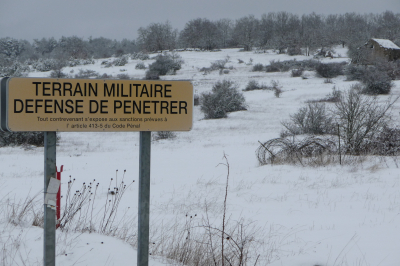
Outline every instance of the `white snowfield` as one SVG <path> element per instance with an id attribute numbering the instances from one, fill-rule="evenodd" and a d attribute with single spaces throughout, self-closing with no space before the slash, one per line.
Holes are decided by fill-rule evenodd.
<path id="1" fill-rule="evenodd" d="M 193 129 L 189 132 L 176 132 L 176 139 L 152 141 L 151 166 L 151 237 L 156 238 L 163 225 L 174 222 L 185 223 L 186 215 L 193 216 L 193 224 L 201 223 L 206 214 L 204 207 L 206 201 L 209 205 L 209 218 L 217 224 L 221 224 L 227 172 L 223 155 L 227 157 L 230 169 L 227 202 L 227 213 L 231 221 L 242 219 L 261 229 L 256 237 L 265 234 L 263 252 L 257 265 L 286 266 L 396 266 L 400 265 L 400 159 L 390 157 L 371 157 L 359 164 L 306 167 L 290 165 L 259 165 L 255 153 L 259 143 L 277 137 L 283 128 L 281 121 L 286 120 L 309 100 L 324 98 L 334 88 L 346 91 L 354 83 L 341 76 L 332 79 L 332 83 L 326 83 L 311 71 L 304 72 L 306 79 L 290 77 L 290 72 L 251 72 L 253 65 L 260 63 L 266 65 L 272 60 L 305 60 L 313 57 L 279 55 L 270 50 L 265 53 L 241 52 L 237 49 L 225 49 L 219 52 L 179 51 L 185 63 L 176 75 L 161 77 L 166 80 L 191 80 L 196 94 L 210 91 L 217 80 L 233 80 L 241 91 L 251 79 L 269 86 L 272 80 L 279 82 L 283 92 L 278 99 L 272 91 L 263 90 L 243 92 L 248 107 L 246 111 L 230 113 L 226 119 L 206 120 L 198 105 L 194 109 Z M 57 166 L 65 165 L 62 175 L 62 195 L 66 192 L 70 176 L 76 179 L 76 189 L 94 179 L 100 183 L 96 200 L 101 208 L 107 196 L 107 188 L 117 169 L 119 179 L 126 168 L 125 180 L 138 180 L 139 144 L 139 133 L 116 133 L 61 133 L 57 151 Z M 57 230 L 57 266 L 86 265 L 136 265 L 136 250 L 122 240 L 99 234 L 64 232 Z M 17 202 L 41 192 L 43 188 L 43 148 L 0 147 L 0 200 L 2 205 L 8 199 Z M 1 214 L 0 219 L 0 243 L 2 247 L 19 238 L 21 244 L 13 265 L 41 265 L 43 240 L 42 229 L 31 225 L 31 221 L 14 226 L 8 223 Z M 75 74 L 81 68 L 114 75 L 125 73 L 136 79 L 143 79 L 146 70 L 134 69 L 139 60 L 130 60 L 126 66 L 106 68 L 100 64 L 103 59 L 91 65 L 63 68 L 66 74 Z M 138 186 L 136 181 L 125 193 L 119 208 L 118 217 L 125 215 L 135 218 L 137 211 Z M 210 66 L 212 61 L 227 59 L 228 74 L 220 74 L 216 71 L 206 74 L 198 70 Z M 337 47 L 333 59 L 323 58 L 324 62 L 348 62 L 345 48 Z M 395 81 L 390 95 L 378 96 L 379 102 L 400 95 L 400 81 Z M 392 125 L 400 125 L 400 100 L 392 110 Z M 164 258 L 151 256 L 150 266 L 175 265 Z M 49 72 L 30 72 L 29 77 L 48 77 Z M 262 256 L 268 253 L 272 255 L 267 259 Z M 136 227 L 136 222 L 126 226 Z M 146 66 L 154 60 L 146 60 Z"/>

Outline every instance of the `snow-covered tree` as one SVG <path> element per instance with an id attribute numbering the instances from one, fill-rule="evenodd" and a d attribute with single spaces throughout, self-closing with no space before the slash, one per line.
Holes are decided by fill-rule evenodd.
<path id="1" fill-rule="evenodd" d="M 202 49 L 211 50 L 218 47 L 218 42 L 220 37 L 219 34 L 219 30 L 216 24 L 210 20 L 201 18 L 197 18 L 186 23 L 184 28 L 180 34 L 180 40 L 181 44 L 187 48 L 198 48 Z"/>
<path id="2" fill-rule="evenodd" d="M 13 38 L 7 37 L 5 38 L 0 38 L 0 53 L 3 54 L 8 57 L 16 57 L 20 55 L 23 51 L 24 50 L 24 46 L 23 42 Z"/>
<path id="3" fill-rule="evenodd" d="M 153 23 L 145 28 L 141 27 L 138 30 L 138 37 L 137 41 L 140 48 L 144 51 L 158 51 L 174 49 L 176 44 L 177 30 L 173 29 L 169 21 L 163 23 Z"/>
<path id="4" fill-rule="evenodd" d="M 243 17 L 237 20 L 234 28 L 233 35 L 233 36 L 235 40 L 238 44 L 243 46 L 245 51 L 250 51 L 253 47 L 257 45 L 258 38 L 259 34 L 259 24 L 260 26 L 259 20 L 254 17 L 253 15 L 248 15 L 250 16 Z"/>

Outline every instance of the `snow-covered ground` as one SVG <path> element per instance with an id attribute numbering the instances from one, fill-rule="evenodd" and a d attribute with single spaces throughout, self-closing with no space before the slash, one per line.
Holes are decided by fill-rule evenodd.
<path id="1" fill-rule="evenodd" d="M 400 265 L 400 161 L 396 158 L 369 158 L 358 164 L 321 166 L 316 168 L 287 165 L 259 166 L 255 153 L 260 141 L 278 137 L 282 127 L 280 123 L 305 104 L 306 100 L 323 98 L 335 88 L 346 90 L 353 82 L 346 81 L 344 76 L 333 78 L 331 83 L 324 83 L 324 79 L 316 77 L 314 72 L 305 72 L 307 79 L 290 77 L 290 72 L 265 73 L 251 71 L 253 64 L 267 64 L 272 60 L 303 60 L 311 57 L 278 55 L 270 51 L 266 53 L 240 52 L 236 49 L 227 49 L 217 52 L 179 52 L 185 62 L 176 75 L 161 78 L 175 80 L 191 80 L 196 94 L 210 90 L 216 81 L 226 79 L 234 81 L 243 90 L 251 79 L 269 85 L 272 80 L 278 81 L 283 91 L 279 99 L 270 91 L 253 91 L 243 92 L 248 106 L 247 111 L 230 113 L 226 119 L 204 120 L 199 105 L 194 108 L 193 129 L 189 132 L 177 132 L 175 139 L 153 141 L 151 153 L 151 231 L 159 230 L 158 226 L 176 221 L 184 222 L 187 215 L 192 215 L 197 223 L 205 216 L 204 203 L 210 204 L 209 215 L 215 221 L 222 221 L 221 207 L 224 200 L 227 169 L 223 164 L 226 156 L 229 163 L 228 214 L 231 220 L 242 218 L 265 231 L 273 232 L 273 256 L 269 265 L 320 266 L 346 265 L 391 266 Z M 118 177 L 122 178 L 122 170 L 126 170 L 125 180 L 138 180 L 138 161 L 139 133 L 100 133 L 62 133 L 57 150 L 57 166 L 64 165 L 62 192 L 67 190 L 69 176 L 76 179 L 76 190 L 84 182 L 99 181 L 98 200 L 102 202 L 106 199 L 109 182 L 119 168 Z M 63 233 L 57 231 L 57 265 L 136 265 L 136 251 L 128 244 L 118 239 L 94 233 Z M 43 188 L 43 148 L 0 147 L 0 199 L 3 203 L 8 199 L 17 202 L 41 192 Z M 15 249 L 15 262 L 8 265 L 25 265 L 20 262 L 25 261 L 27 265 L 41 265 L 43 240 L 41 229 L 24 222 L 16 227 L 8 223 L 0 216 L 0 245 L 12 247 L 13 243 L 22 243 Z M 136 70 L 135 65 L 141 60 L 130 60 L 126 66 L 105 68 L 98 59 L 96 64 L 63 69 L 65 73 L 77 73 L 81 68 L 114 75 L 125 73 L 136 79 L 144 78 L 145 70 Z M 120 205 L 120 211 L 131 217 L 136 217 L 138 190 L 136 181 L 127 190 Z M 219 59 L 228 59 L 227 67 L 232 66 L 228 74 L 220 75 L 218 70 L 205 75 L 200 69 Z M 327 62 L 338 62 L 347 61 L 345 49 L 337 47 L 335 54 L 341 58 L 322 59 Z M 400 102 L 396 102 L 392 112 L 394 125 L 400 125 Z M 150 265 L 169 265 L 164 258 L 151 258 Z M 400 96 L 400 81 L 395 81 L 391 94 Z M 49 77 L 47 72 L 30 72 L 29 77 Z M 384 101 L 390 96 L 379 96 L 380 100 Z M 145 60 L 148 65 L 153 60 Z M 265 265 L 265 261 L 257 265 Z"/>

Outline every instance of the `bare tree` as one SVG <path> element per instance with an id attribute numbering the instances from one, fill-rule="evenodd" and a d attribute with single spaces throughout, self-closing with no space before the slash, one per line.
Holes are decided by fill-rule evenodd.
<path id="1" fill-rule="evenodd" d="M 225 48 L 228 47 L 229 43 L 231 42 L 233 29 L 233 21 L 229 19 L 221 19 L 217 21 L 216 20 L 215 26 L 216 24 L 218 34 L 217 36 L 219 47 Z"/>
<path id="2" fill-rule="evenodd" d="M 87 46 L 88 43 L 81 38 L 76 36 L 66 37 L 62 36 L 58 43 L 58 47 L 54 50 L 58 50 L 59 54 L 61 53 L 68 57 L 71 57 L 76 59 L 79 58 L 87 58 L 89 54 L 88 45 Z"/>
<path id="3" fill-rule="evenodd" d="M 322 49 L 328 45 L 325 33 L 325 23 L 323 17 L 314 13 L 307 15 L 303 15 L 301 19 L 301 37 L 303 46 L 306 48 L 306 55 L 309 56 L 310 51 L 315 50 L 317 47 Z"/>
<path id="4" fill-rule="evenodd" d="M 376 15 L 376 30 L 374 34 L 375 35 L 381 37 L 379 38 L 389 39 L 393 41 L 396 40 L 400 40 L 400 16 L 399 14 L 395 14 L 391 11 L 386 11 L 381 14 Z"/>
<path id="5" fill-rule="evenodd" d="M 158 51 L 174 49 L 176 45 L 177 31 L 172 28 L 171 24 L 168 21 L 164 23 L 153 23 L 145 28 L 141 27 L 138 30 L 138 37 L 137 41 L 140 48 L 145 51 Z"/>
<path id="6" fill-rule="evenodd" d="M 234 29 L 233 35 L 238 44 L 242 45 L 243 46 L 245 51 L 249 51 L 255 46 L 258 39 L 259 33 L 259 22 L 253 15 L 249 15 L 249 16 L 244 17 L 237 20 Z"/>
<path id="7" fill-rule="evenodd" d="M 180 39 L 182 44 L 187 47 L 194 48 L 198 48 L 202 49 L 211 50 L 217 47 L 218 43 L 219 35 L 219 31 L 217 25 L 213 22 L 207 19 L 197 18 L 186 23 L 185 27 L 182 31 L 180 35 Z"/>
<path id="8" fill-rule="evenodd" d="M 259 30 L 259 43 L 261 47 L 266 48 L 270 47 L 274 35 L 275 25 L 274 19 L 275 13 L 270 13 L 266 14 L 263 14 L 261 18 Z"/>
<path id="9" fill-rule="evenodd" d="M 274 24 L 275 22 L 273 43 L 276 49 L 278 49 L 279 53 L 283 53 L 285 48 L 294 46 L 298 44 L 300 39 L 300 21 L 297 15 L 291 14 L 287 12 L 279 12 L 274 15 Z"/>
<path id="10" fill-rule="evenodd" d="M 356 90 L 352 89 L 341 95 L 341 101 L 336 102 L 334 112 L 339 126 L 340 136 L 344 141 L 346 152 L 350 154 L 361 154 L 366 148 L 367 141 L 373 138 L 382 131 L 382 130 L 387 124 L 389 117 L 387 113 L 398 98 L 393 101 L 388 101 L 384 104 L 380 104 L 377 98 L 360 94 Z"/>

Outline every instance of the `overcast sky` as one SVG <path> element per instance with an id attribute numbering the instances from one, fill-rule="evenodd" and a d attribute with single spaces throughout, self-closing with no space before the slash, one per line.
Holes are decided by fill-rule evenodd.
<path id="1" fill-rule="evenodd" d="M 340 14 L 348 12 L 367 13 L 379 13 L 389 10 L 400 14 L 400 0 L 111 0 L 0 0 L 0 37 L 10 37 L 29 40 L 53 37 L 58 39 L 62 36 L 71 36 L 75 35 L 86 39 L 90 37 L 103 37 L 120 40 L 124 38 L 133 39 L 137 38 L 137 28 L 145 27 L 151 23 L 170 21 L 173 27 L 181 30 L 188 21 L 199 17 L 214 20 L 225 18 L 235 19 L 252 14 L 259 18 L 263 13 L 285 11 L 300 15 L 315 12 L 319 14 Z"/>

